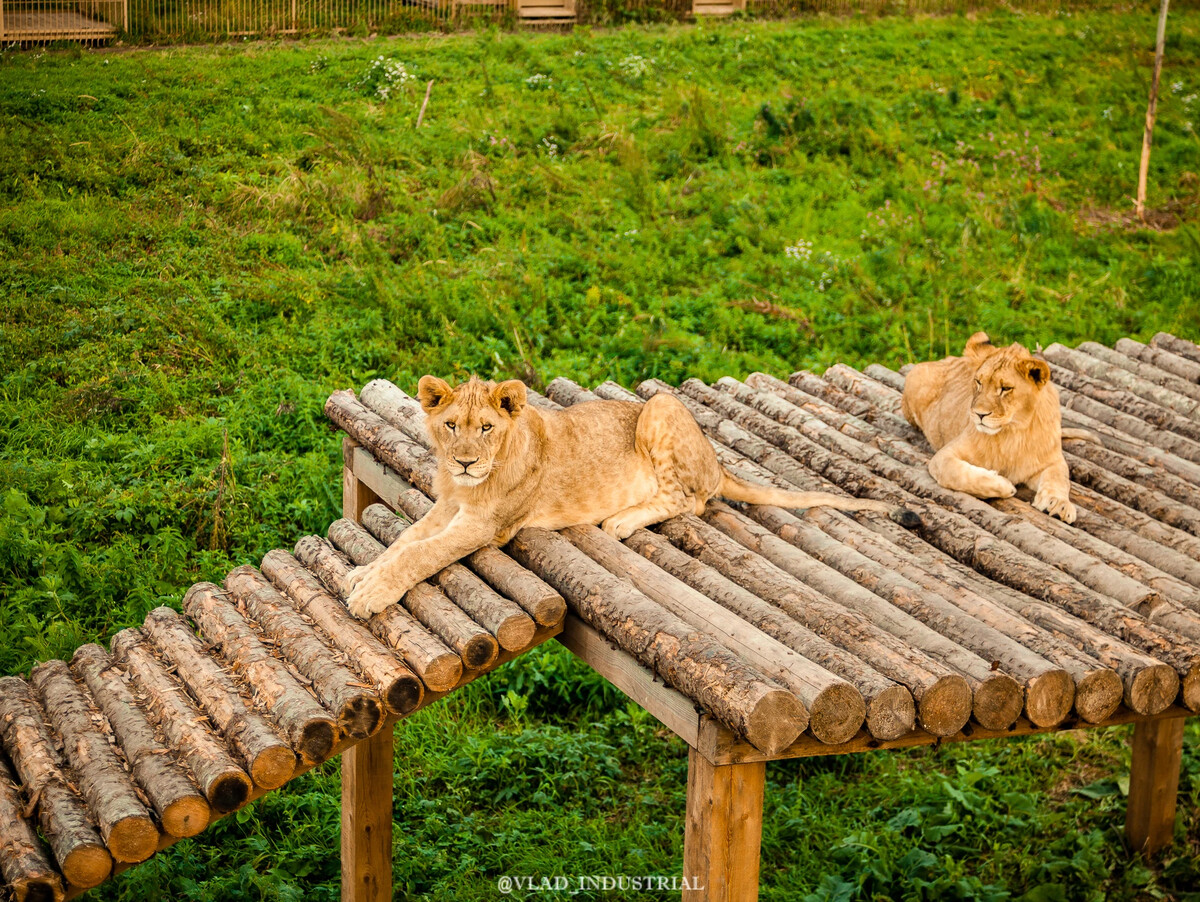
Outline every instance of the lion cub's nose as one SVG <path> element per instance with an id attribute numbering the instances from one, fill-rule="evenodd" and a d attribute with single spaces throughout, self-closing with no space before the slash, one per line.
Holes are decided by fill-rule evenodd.
<path id="1" fill-rule="evenodd" d="M 990 411 L 984 412 L 975 411 L 976 416 L 978 417 L 981 422 L 989 415 L 990 415 Z"/>
<path id="2" fill-rule="evenodd" d="M 477 462 L 478 458 L 470 460 L 469 461 L 456 458 L 455 459 L 456 462 L 461 465 L 464 471 Z"/>

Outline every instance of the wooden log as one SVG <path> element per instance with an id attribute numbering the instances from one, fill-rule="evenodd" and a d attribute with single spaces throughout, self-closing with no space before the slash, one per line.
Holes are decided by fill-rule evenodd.
<path id="1" fill-rule="evenodd" d="M 1144 513 L 1133 509 L 1089 489 L 1082 489 L 1073 496 L 1078 506 L 1083 507 L 1119 525 L 1159 544 L 1175 550 L 1200 563 L 1200 539 L 1193 535 L 1163 523 Z"/>
<path id="2" fill-rule="evenodd" d="M 126 629 L 112 638 L 111 645 L 113 658 L 125 668 L 140 691 L 138 706 L 158 727 L 165 740 L 192 772 L 215 813 L 223 814 L 238 808 L 248 799 L 252 786 L 250 777 L 238 766 L 225 743 L 210 726 L 206 718 L 180 685 L 167 671 L 140 629 Z"/>
<path id="3" fill-rule="evenodd" d="M 1200 442 L 1157 427 L 1148 422 L 1080 392 L 1072 391 L 1060 384 L 1059 391 L 1065 423 L 1074 415 L 1083 415 L 1131 437 L 1141 440 L 1192 463 L 1200 464 Z M 1096 393 L 1103 392 L 1100 387 Z"/>
<path id="4" fill-rule="evenodd" d="M 1156 386 L 1195 401 L 1200 401 L 1200 386 L 1186 379 L 1182 379 L 1175 375 L 1152 364 L 1109 348 L 1095 342 L 1083 342 L 1075 350 L 1080 353 L 1104 363 L 1118 368 Z"/>
<path id="5" fill-rule="evenodd" d="M 1200 362 L 1194 361 L 1164 348 L 1144 344 L 1128 338 L 1122 338 L 1117 341 L 1115 349 L 1126 356 L 1142 361 L 1189 382 L 1200 385 Z"/>
<path id="6" fill-rule="evenodd" d="M 337 599 L 327 592 L 319 580 L 302 566 L 290 553 L 275 549 L 264 556 L 261 565 L 262 573 L 305 615 L 332 641 L 350 664 L 372 684 L 390 713 L 404 716 L 419 707 L 424 694 L 424 686 L 414 673 L 358 619 L 353 617 Z"/>
<path id="7" fill-rule="evenodd" d="M 417 443 L 428 448 L 430 444 L 428 433 L 425 427 L 425 415 L 419 404 L 413 399 L 389 381 L 378 379 L 367 383 L 363 388 L 359 397 L 360 402 Z"/>
<path id="8" fill-rule="evenodd" d="M 320 702 L 335 715 L 337 733 L 359 740 L 374 734 L 383 724 L 383 706 L 378 695 L 363 685 L 360 676 L 343 663 L 332 640 L 318 634 L 314 626 L 305 620 L 262 574 L 249 565 L 230 571 L 224 582 L 225 587 L 242 612 L 258 625 L 267 638 L 311 687 Z"/>
<path id="9" fill-rule="evenodd" d="M 25 681 L 16 677 L 0 677 L 0 741 L 23 785 L 28 806 L 36 809 L 41 830 L 53 854 L 58 867 L 70 885 L 90 889 L 107 879 L 112 869 L 112 859 L 81 796 L 73 787 L 74 777 L 67 772 L 47 722 L 48 718 Z"/>
<path id="10" fill-rule="evenodd" d="M 1195 442 L 1200 441 L 1200 423 L 1174 410 L 1163 406 L 1102 377 L 1098 378 L 1052 363 L 1051 374 L 1054 383 L 1075 393 L 1083 395 L 1128 415 L 1142 420 L 1159 430 L 1170 432 Z M 1070 405 L 1070 401 L 1064 397 L 1064 403 Z M 1088 407 L 1086 411 L 1091 412 L 1093 408 Z M 1141 434 L 1141 430 L 1130 434 Z"/>
<path id="11" fill-rule="evenodd" d="M 1021 685 L 1009 675 L 968 649 L 930 628 L 898 606 L 889 605 L 887 601 L 724 505 L 711 505 L 704 518 L 707 523 L 829 598 L 837 598 L 839 603 L 858 612 L 902 641 L 922 651 L 965 677 L 973 690 L 972 714 L 987 729 L 1004 729 L 1015 723 L 1024 706 L 1024 693 Z M 1061 706 L 1061 699 L 1051 703 Z M 1069 699 L 1064 714 L 1070 710 Z"/>
<path id="12" fill-rule="evenodd" d="M 732 613 L 745 622 L 834 675 L 853 685 L 865 701 L 865 718 L 868 732 L 877 739 L 895 739 L 909 732 L 915 724 L 915 706 L 910 692 L 849 653 L 808 629 L 773 605 L 759 598 L 706 565 L 677 548 L 662 536 L 647 530 L 639 530 L 625 542 L 628 546 L 664 571 Z M 816 704 L 810 706 L 810 725 L 822 717 Z"/>
<path id="13" fill-rule="evenodd" d="M 398 601 L 421 623 L 461 657 L 464 665 L 472 670 L 481 670 L 490 666 L 498 656 L 499 646 L 495 637 L 455 605 L 441 590 L 427 582 L 422 582 L 413 587 Z M 360 525 L 343 518 L 331 524 L 327 532 L 329 541 L 348 556 L 356 565 L 362 566 L 371 562 L 387 549 Z"/>
<path id="14" fill-rule="evenodd" d="M 612 574 L 628 579 L 638 590 L 693 627 L 714 636 L 727 648 L 794 693 L 808 711 L 809 729 L 817 739 L 828 744 L 839 744 L 853 737 L 864 723 L 866 709 L 862 696 L 850 683 L 835 676 L 667 573 L 630 548 L 613 539 L 594 526 L 569 527 L 560 534 Z M 640 529 L 636 537 L 654 535 Z"/>
<path id="15" fill-rule="evenodd" d="M 214 659 L 178 613 L 167 607 L 159 607 L 146 616 L 143 628 L 161 655 L 173 665 L 176 674 L 212 720 L 246 766 L 255 784 L 264 789 L 276 788 L 289 780 L 295 771 L 296 757 L 292 748 L 268 719 L 256 710 L 224 667 Z"/>
<path id="16" fill-rule="evenodd" d="M 462 659 L 426 628 L 402 605 L 393 605 L 370 618 L 367 624 L 372 633 L 399 653 L 405 663 L 432 692 L 447 692 L 454 688 L 462 677 L 463 667 Z M 298 541 L 295 547 L 295 558 L 318 577 L 328 591 L 340 597 L 346 576 L 352 567 L 349 561 L 320 536 L 309 536 Z"/>
<path id="17" fill-rule="evenodd" d="M 232 597 L 218 585 L 202 582 L 193 585 L 186 593 L 183 602 L 185 611 L 200 628 L 209 643 L 219 651 L 224 661 L 250 688 L 254 699 L 267 710 L 304 764 L 320 763 L 328 757 L 338 739 L 337 720 L 319 704 L 284 663 L 270 653 L 237 608 Z"/>
<path id="18" fill-rule="evenodd" d="M 1181 497 L 1170 497 L 1145 482 L 1138 484 L 1117 474 L 1114 469 L 1106 469 L 1065 450 L 1064 455 L 1070 469 L 1072 480 L 1123 504 L 1131 509 L 1138 510 L 1160 521 L 1200 536 L 1200 510 L 1186 502 L 1200 500 L 1196 496 L 1200 491 L 1178 480 L 1169 484 Z M 1168 473 L 1152 477 L 1157 485 L 1167 480 Z"/>
<path id="19" fill-rule="evenodd" d="M 972 692 L 967 680 L 947 666 L 892 635 L 861 614 L 834 603 L 804 583 L 694 517 L 679 517 L 659 525 L 655 529 L 677 546 L 758 597 L 771 602 L 807 628 L 859 658 L 885 676 L 908 688 L 916 701 L 918 720 L 922 728 L 935 735 L 951 735 L 963 727 L 972 713 Z"/>
<path id="20" fill-rule="evenodd" d="M 710 637 L 698 632 L 622 580 L 613 576 L 557 534 L 539 529 L 523 529 L 510 544 L 510 552 L 521 563 L 537 572 L 561 593 L 585 621 L 605 634 L 644 665 L 658 673 L 668 684 L 697 701 L 727 727 L 765 753 L 776 754 L 794 742 L 807 725 L 807 715 L 795 696 L 753 669 Z"/>
<path id="21" fill-rule="evenodd" d="M 1152 347 L 1162 349 L 1200 364 L 1200 348 L 1194 343 L 1165 332 L 1157 332 L 1151 341 Z"/>
<path id="22" fill-rule="evenodd" d="M 184 767 L 177 762 L 178 749 L 172 750 L 156 731 L 149 718 L 136 701 L 129 674 L 118 667 L 106 651 L 96 644 L 85 644 L 76 650 L 71 662 L 72 670 L 86 685 L 111 727 L 136 782 L 157 813 L 166 834 L 178 838 L 185 838 L 199 834 L 209 824 L 211 809 L 208 800 Z"/>
<path id="23" fill-rule="evenodd" d="M 415 442 L 357 400 L 349 390 L 332 393 L 324 406 L 327 417 L 359 444 L 370 449 L 373 455 L 400 474 L 416 488 L 432 498 L 436 461 L 432 452 Z"/>
<path id="24" fill-rule="evenodd" d="M 49 723 L 61 739 L 64 755 L 77 779 L 77 785 L 97 823 L 108 850 L 117 862 L 143 862 L 157 850 L 159 834 L 150 812 L 139 797 L 132 778 L 109 737 L 111 730 L 107 722 L 75 679 L 66 663 L 55 659 L 33 668 L 30 681 L 49 717 Z"/>
<path id="25" fill-rule="evenodd" d="M 843 411 L 880 430 L 898 437 L 923 450 L 931 450 L 922 433 L 890 408 L 886 410 L 842 389 L 833 383 L 807 372 L 798 372 L 791 375 L 787 383 L 765 374 L 754 373 L 745 382 L 753 388 L 772 392 L 801 407 L 806 403 L 805 398 L 817 398 L 832 408 Z M 868 416 L 858 412 L 864 407 L 872 413 Z M 867 368 L 867 374 L 874 372 L 877 368 L 873 366 Z M 870 384 L 868 380 L 864 380 L 863 385 Z M 785 389 L 794 389 L 790 393 Z"/>
<path id="26" fill-rule="evenodd" d="M 1168 496 L 1194 509 L 1200 506 L 1200 468 L 1159 451 L 1148 453 L 1128 443 L 1119 443 L 1105 434 L 1102 440 L 1109 445 L 1124 444 L 1124 450 L 1114 450 L 1092 442 L 1069 438 L 1063 440 L 1063 448 L 1075 458 L 1082 458 L 1111 472 L 1122 478 Z M 1086 473 L 1078 481 L 1100 491 L 1105 491 L 1104 486 L 1088 481 Z M 1198 472 L 1181 476 L 1177 471 L 1181 469 L 1194 469 Z M 1175 459 L 1178 463 L 1172 469 L 1167 466 L 1167 458 Z M 1104 492 L 1121 500 L 1121 496 Z M 1072 478 L 1077 471 L 1072 467 Z"/>
<path id="27" fill-rule="evenodd" d="M 64 895 L 62 879 L 51 863 L 33 825 L 26 818 L 15 776 L 4 755 L 0 753 L 0 885 L 7 885 L 16 902 L 62 902 Z"/>
<path id="28" fill-rule="evenodd" d="M 509 651 L 527 648 L 536 630 L 536 623 L 518 604 L 500 595 L 465 566 L 456 563 L 449 566 L 433 577 L 432 581 L 465 613 L 495 636 L 501 648 Z M 376 504 L 367 507 L 362 516 L 362 525 L 385 546 L 394 543 L 410 524 L 408 520 L 397 516 L 384 505 Z"/>
<path id="29" fill-rule="evenodd" d="M 1144 378 L 1128 372 L 1107 362 L 1055 343 L 1042 350 L 1041 356 L 1059 368 L 1100 380 L 1144 399 L 1150 404 L 1183 417 L 1193 417 L 1200 407 L 1200 401 L 1155 384 Z"/>
<path id="30" fill-rule="evenodd" d="M 1026 588 L 1037 597 L 1044 597 L 1055 606 L 1036 605 L 1020 591 L 1011 592 L 1013 598 L 1023 600 L 1017 612 L 1047 629 L 1061 632 L 1062 637 L 1087 643 L 1079 647 L 1103 662 L 1112 661 L 1125 684 L 1127 705 L 1147 713 L 1165 710 L 1181 687 L 1187 704 L 1200 704 L 1200 668 L 1195 667 L 1188 651 L 1146 624 L 1103 607 L 1092 615 L 1103 621 L 1103 630 L 1063 611 L 1054 601 L 1054 592 L 1063 578 L 1056 570 L 1051 580 L 1026 579 L 1025 569 L 1014 570 L 999 556 L 994 556 L 992 537 L 952 513 L 929 507 L 929 519 L 947 517 L 945 529 L 931 530 L 931 543 L 950 558 L 962 555 L 963 571 L 982 579 L 971 567 L 978 567 L 1006 590 L 1005 579 L 1014 579 L 1017 591 Z M 790 458 L 780 461 L 776 450 L 684 395 L 677 395 L 690 409 L 704 429 L 722 437 L 723 441 L 805 490 L 813 488 L 813 475 Z M 912 497 L 845 458 L 817 450 L 805 457 L 812 469 L 838 481 L 846 480 L 892 503 L 914 504 Z M 862 522 L 907 550 L 929 547 L 884 516 L 859 515 Z M 1145 654 L 1129 654 L 1128 644 L 1114 640 L 1112 631 L 1130 636 L 1139 650 L 1168 655 L 1170 668 Z M 639 394 L 647 395 L 670 388 L 651 379 L 638 387 Z M 974 538 L 961 544 L 951 541 L 964 522 Z M 857 383 L 870 382 L 851 370 Z M 878 385 L 870 390 L 879 392 L 887 387 Z"/>
<path id="31" fill-rule="evenodd" d="M 553 380 L 548 385 L 546 391 L 549 398 L 564 408 L 580 403 L 600 400 L 598 395 L 586 389 L 567 379 L 559 377 Z"/>

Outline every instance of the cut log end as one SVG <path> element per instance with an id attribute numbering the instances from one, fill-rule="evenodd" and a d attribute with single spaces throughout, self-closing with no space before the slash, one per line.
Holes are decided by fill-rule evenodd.
<path id="1" fill-rule="evenodd" d="M 1077 682 L 1074 702 L 1075 710 L 1082 719 L 1090 723 L 1099 723 L 1112 715 L 1120 704 L 1123 696 L 1123 687 L 1119 676 L 1114 670 L 1102 669 L 1090 673 Z"/>
<path id="2" fill-rule="evenodd" d="M 765 692 L 746 718 L 746 740 L 766 755 L 775 755 L 787 748 L 795 741 L 808 725 L 808 717 L 804 707 L 794 695 L 782 689 Z"/>
<path id="3" fill-rule="evenodd" d="M 214 781 L 209 790 L 209 802 L 215 812 L 219 814 L 226 814 L 235 810 L 247 802 L 253 785 L 248 777 L 239 771 L 232 771 L 223 775 Z"/>
<path id="4" fill-rule="evenodd" d="M 456 655 L 452 653 L 444 653 L 432 658 L 419 674 L 422 681 L 427 689 L 434 692 L 447 692 L 455 688 L 462 676 L 463 670 L 463 661 Z"/>
<path id="5" fill-rule="evenodd" d="M 359 740 L 367 738 L 375 733 L 382 723 L 383 715 L 382 706 L 375 698 L 367 695 L 355 696 L 341 708 L 338 719 L 338 731 L 354 739 Z"/>
<path id="6" fill-rule="evenodd" d="M 409 714 L 417 708 L 423 699 L 424 688 L 419 679 L 414 676 L 404 676 L 393 681 L 386 689 L 384 696 L 386 706 L 389 712 L 399 715 Z"/>
<path id="7" fill-rule="evenodd" d="M 124 863 L 135 863 L 144 861 L 157 851 L 159 835 L 154 823 L 148 816 L 129 816 L 115 823 L 110 830 L 106 843 L 112 856 L 116 861 Z"/>
<path id="8" fill-rule="evenodd" d="M 500 647 L 506 651 L 516 651 L 525 649 L 532 643 L 536 632 L 536 623 L 528 616 L 514 617 L 505 620 L 496 631 L 495 635 Z"/>
<path id="9" fill-rule="evenodd" d="M 527 611 L 534 619 L 538 626 L 544 627 L 558 625 L 564 620 L 567 610 L 566 602 L 557 592 L 540 598 L 529 600 L 525 606 Z"/>
<path id="10" fill-rule="evenodd" d="M 1012 677 L 995 671 L 983 680 L 974 693 L 972 712 L 975 720 L 987 730 L 1004 730 L 1013 726 L 1020 715 L 1025 705 L 1024 692 L 1021 686 Z"/>
<path id="11" fill-rule="evenodd" d="M 37 878 L 16 884 L 11 887 L 15 902 L 61 902 L 64 897 L 64 892 L 59 882 L 51 878 Z"/>
<path id="12" fill-rule="evenodd" d="M 489 634 L 476 634 L 462 646 L 462 662 L 468 668 L 474 670 L 482 670 L 493 664 L 498 656 L 499 652 L 499 645 L 495 638 Z"/>
<path id="13" fill-rule="evenodd" d="M 916 707 L 910 692 L 903 686 L 895 685 L 885 689 L 874 697 L 866 707 L 866 728 L 873 738 L 880 740 L 893 740 L 905 735 L 913 729 L 916 722 Z"/>
<path id="14" fill-rule="evenodd" d="M 815 738 L 824 743 L 834 745 L 844 743 L 857 734 L 866 717 L 866 706 L 860 693 L 848 683 L 834 683 L 819 693 L 811 702 L 809 714 L 809 729 Z"/>
<path id="15" fill-rule="evenodd" d="M 1038 727 L 1050 727 L 1060 723 L 1070 714 L 1075 696 L 1075 684 L 1071 677 L 1065 670 L 1054 669 L 1042 673 L 1028 681 L 1025 688 L 1025 713 L 1027 718 Z"/>
<path id="16" fill-rule="evenodd" d="M 1179 696 L 1184 706 L 1192 711 L 1200 711 L 1200 665 L 1191 668 L 1181 681 Z"/>
<path id="17" fill-rule="evenodd" d="M 336 724 L 331 720 L 312 720 L 305 723 L 301 732 L 297 750 L 305 764 L 317 764 L 326 760 L 330 755 L 337 740 L 338 733 Z"/>
<path id="18" fill-rule="evenodd" d="M 112 870 L 112 857 L 104 847 L 99 845 L 83 845 L 74 849 L 61 864 L 63 875 L 71 886 L 81 889 L 88 889 L 97 886 L 108 878 Z"/>
<path id="19" fill-rule="evenodd" d="M 207 801 L 200 795 L 181 797 L 165 807 L 162 812 L 163 829 L 171 836 L 178 838 L 187 838 L 197 835 L 206 828 L 211 818 L 211 808 Z M 249 790 L 247 785 L 246 790 L 247 795 Z"/>
<path id="20" fill-rule="evenodd" d="M 256 785 L 266 790 L 275 789 L 287 782 L 295 772 L 296 764 L 295 754 L 286 746 L 275 746 L 265 750 L 257 756 L 251 764 L 250 775 Z"/>
<path id="21" fill-rule="evenodd" d="M 1158 714 L 1171 705 L 1179 694 L 1180 680 L 1178 673 L 1170 666 L 1164 664 L 1144 668 L 1134 678 L 1127 690 L 1125 701 L 1128 707 L 1138 714 L 1149 715 Z"/>
<path id="22" fill-rule="evenodd" d="M 956 675 L 947 675 L 938 680 L 923 693 L 917 707 L 917 717 L 922 728 L 936 736 L 950 736 L 958 733 L 967 722 L 972 712 L 972 693 L 969 685 L 965 679 Z"/>

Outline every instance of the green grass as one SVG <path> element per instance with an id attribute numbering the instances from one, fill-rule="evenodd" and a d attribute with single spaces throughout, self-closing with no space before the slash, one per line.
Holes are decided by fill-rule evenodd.
<path id="1" fill-rule="evenodd" d="M 1154 23 L 1149 7 L 1134 13 L 704 24 L 538 37 L 504 34 L 95 53 L 5 53 L 0 60 L 0 669 L 8 674 L 134 623 L 187 587 L 324 528 L 339 512 L 339 443 L 320 415 L 326 393 L 383 375 L 410 389 L 420 373 L 624 382 L 882 362 L 894 365 L 955 350 L 974 329 L 1032 344 L 1194 331 L 1200 312 L 1200 234 L 1196 225 L 1200 14 L 1172 12 L 1149 200 L 1183 221 L 1164 233 L 1124 227 L 1136 174 Z M 1128 762 L 1122 730 L 770 766 L 762 890 L 764 899 L 1200 899 L 1200 753 L 1190 728 L 1176 848 L 1152 864 L 1127 857 L 1119 832 Z M 530 654 L 401 727 L 395 780 L 397 898 L 488 899 L 499 875 L 679 873 L 685 763 L 682 745 L 560 649 Z M 95 893 L 101 899 L 335 899 L 338 891 L 336 762 Z M 381 100 L 378 57 L 400 61 L 412 78 Z M 427 80 L 435 82 L 424 125 L 413 127 Z"/>

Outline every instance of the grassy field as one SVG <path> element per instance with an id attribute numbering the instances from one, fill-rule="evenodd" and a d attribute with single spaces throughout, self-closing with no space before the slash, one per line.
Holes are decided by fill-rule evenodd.
<path id="1" fill-rule="evenodd" d="M 0 70 L 0 673 L 12 673 L 135 623 L 186 587 L 324 528 L 339 512 L 339 444 L 320 414 L 327 392 L 385 376 L 410 389 L 420 373 L 625 382 L 882 362 L 894 365 L 956 350 L 974 329 L 1033 344 L 1195 331 L 1199 316 L 1200 12 L 1172 12 L 1149 198 L 1165 231 L 1128 228 L 1154 34 L 1149 8 L 1130 14 L 704 24 L 550 36 L 499 34 L 97 53 L 2 53 Z M 784 764 L 769 767 L 763 899 L 1200 899 L 1200 734 L 1192 726 L 1185 761 L 1177 846 L 1155 863 L 1128 857 L 1120 836 L 1129 759 L 1123 731 Z M 395 788 L 397 898 L 494 899 L 498 874 L 678 874 L 685 770 L 684 747 L 565 653 L 553 647 L 529 655 L 408 722 L 399 730 Z M 337 899 L 338 765 L 334 762 L 93 894 L 102 900 Z M 435 82 L 423 125 L 414 128 L 427 81 Z"/>

